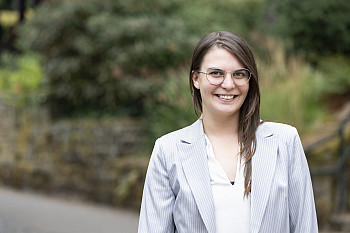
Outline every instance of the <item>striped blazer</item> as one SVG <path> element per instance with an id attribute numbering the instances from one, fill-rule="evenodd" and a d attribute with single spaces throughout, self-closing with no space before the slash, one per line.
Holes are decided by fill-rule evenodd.
<path id="1" fill-rule="evenodd" d="M 168 233 L 172 232 L 187 233 L 215 233 L 216 230 L 213 199 L 205 145 L 205 138 L 202 121 L 198 119 L 195 123 L 187 127 L 168 134 L 158 139 L 155 144 L 150 160 L 146 176 L 140 213 L 138 233 Z M 257 148 L 252 160 L 251 195 L 251 220 L 250 233 L 286 233 L 290 232 L 303 233 L 311 233 L 318 232 L 316 213 L 312 185 L 308 166 L 299 136 L 295 128 L 285 124 L 266 122 L 260 125 L 256 133 L 257 141 Z"/>

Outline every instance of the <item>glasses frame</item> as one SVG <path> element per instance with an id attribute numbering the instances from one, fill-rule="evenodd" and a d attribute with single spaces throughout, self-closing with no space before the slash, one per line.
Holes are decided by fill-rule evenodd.
<path id="1" fill-rule="evenodd" d="M 227 71 L 220 69 L 216 68 L 218 69 L 212 68 L 208 68 L 207 72 L 199 71 L 196 72 L 199 73 L 206 74 L 206 77 L 209 83 L 213 84 L 211 85 L 217 85 L 215 86 L 221 85 L 224 81 L 227 75 L 227 73 L 231 73 L 231 77 L 236 86 L 242 86 L 249 82 L 250 78 L 251 78 L 251 74 L 250 70 L 249 70 L 245 68 L 241 68 L 233 71 Z M 209 70 L 219 70 L 224 72 L 223 80 L 219 83 L 218 84 L 214 84 L 209 80 L 208 76 Z M 245 83 L 241 84 L 237 84 L 235 80 L 236 78 L 232 75 L 237 71 L 241 71 L 239 70 L 244 70 L 248 72 L 249 76 L 248 79 Z"/>

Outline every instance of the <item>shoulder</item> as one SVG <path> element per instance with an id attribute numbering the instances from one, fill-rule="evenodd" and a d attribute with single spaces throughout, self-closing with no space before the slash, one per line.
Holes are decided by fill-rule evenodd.
<path id="1" fill-rule="evenodd" d="M 170 167 L 178 162 L 179 156 L 180 145 L 188 142 L 189 135 L 193 135 L 197 130 L 198 126 L 197 121 L 191 125 L 177 130 L 166 134 L 158 138 L 155 143 L 152 153 L 151 157 L 151 161 L 156 161 L 156 163 L 161 163 L 165 166 Z"/>
<path id="2" fill-rule="evenodd" d="M 297 129 L 296 128 L 292 126 L 287 124 L 281 123 L 271 122 L 266 121 L 262 122 L 258 128 L 257 133 L 257 134 L 274 135 L 282 137 L 285 136 L 293 136 L 298 135 Z"/>
<path id="3" fill-rule="evenodd" d="M 183 141 L 186 142 L 190 142 L 198 138 L 203 130 L 203 127 L 201 119 L 199 119 L 192 124 L 183 128 L 177 130 L 164 135 L 157 139 L 157 142 L 161 144 L 162 145 L 166 145 L 168 146 L 175 145 L 179 142 Z"/>
<path id="4" fill-rule="evenodd" d="M 258 147 L 260 142 L 261 144 L 274 142 L 278 149 L 279 153 L 283 158 L 281 159 L 286 159 L 289 161 L 293 161 L 293 163 L 300 160 L 300 159 L 305 157 L 302 144 L 297 130 L 296 128 L 290 125 L 281 123 L 269 122 L 264 122 L 259 126 L 257 135 L 259 131 L 265 133 L 260 133 L 260 136 L 257 136 L 258 142 Z M 264 140 L 268 137 L 274 138 L 271 140 Z M 271 146 L 273 145 L 268 145 Z"/>
<path id="5" fill-rule="evenodd" d="M 157 141 L 164 142 L 169 142 L 178 141 L 180 140 L 188 133 L 190 126 L 186 126 L 186 127 L 170 132 L 158 138 Z"/>
<path id="6" fill-rule="evenodd" d="M 256 132 L 258 141 L 260 137 L 261 138 L 264 138 L 272 136 L 277 139 L 277 141 L 280 146 L 285 145 L 288 147 L 294 147 L 295 143 L 299 144 L 300 138 L 298 132 L 296 128 L 290 125 L 281 123 L 271 122 L 264 122 L 258 127 L 257 134 Z"/>

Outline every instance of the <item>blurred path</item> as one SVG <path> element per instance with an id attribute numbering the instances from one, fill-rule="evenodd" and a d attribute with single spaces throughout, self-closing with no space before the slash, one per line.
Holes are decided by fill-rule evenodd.
<path id="1" fill-rule="evenodd" d="M 11 190 L 6 188 L 0 187 L 0 232 L 3 233 L 133 233 L 137 232 L 138 217 L 138 213 L 89 204 L 49 197 L 30 193 Z"/>
<path id="2" fill-rule="evenodd" d="M 124 210 L 118 210 L 111 208 L 58 198 L 49 197 L 37 194 L 17 191 L 2 187 L 0 187 L 0 233 L 137 233 L 138 213 Z M 333 231 L 320 231 L 320 233 L 341 233 Z"/>

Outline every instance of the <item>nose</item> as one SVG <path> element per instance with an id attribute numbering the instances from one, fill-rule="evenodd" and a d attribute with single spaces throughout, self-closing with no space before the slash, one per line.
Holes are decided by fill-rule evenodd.
<path id="1" fill-rule="evenodd" d="M 229 89 L 233 89 L 235 86 L 234 80 L 233 80 L 231 72 L 226 72 L 224 79 L 224 80 L 221 85 L 223 87 L 221 88 Z"/>

